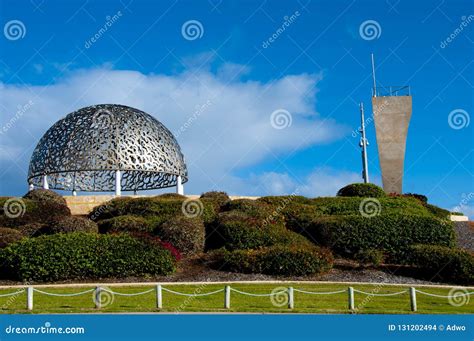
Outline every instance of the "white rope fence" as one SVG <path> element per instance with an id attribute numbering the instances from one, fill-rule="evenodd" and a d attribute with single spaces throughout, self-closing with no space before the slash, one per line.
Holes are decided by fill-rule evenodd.
<path id="1" fill-rule="evenodd" d="M 462 293 L 456 293 L 453 295 L 441 295 L 430 293 L 416 289 L 412 287 L 402 291 L 390 293 L 367 292 L 349 287 L 346 289 L 325 292 L 321 291 L 308 291 L 291 287 L 286 288 L 268 293 L 253 293 L 239 290 L 228 285 L 221 289 L 205 293 L 184 293 L 165 288 L 161 284 L 157 284 L 154 288 L 140 292 L 130 293 L 117 292 L 100 286 L 79 292 L 73 293 L 57 293 L 44 291 L 30 286 L 12 293 L 0 294 L 0 297 L 8 297 L 23 294 L 26 290 L 27 298 L 27 310 L 33 310 L 33 302 L 34 292 L 44 295 L 59 297 L 74 297 L 92 293 L 96 308 L 100 309 L 102 307 L 103 295 L 106 293 L 112 295 L 131 297 L 148 294 L 152 292 L 156 293 L 156 307 L 161 310 L 163 306 L 163 291 L 176 295 L 190 297 L 201 297 L 224 293 L 224 309 L 230 309 L 231 305 L 231 292 L 252 297 L 268 297 L 272 298 L 277 296 L 286 295 L 289 309 L 293 309 L 295 300 L 294 295 L 295 292 L 311 295 L 331 295 L 347 293 L 348 297 L 348 309 L 355 312 L 355 293 L 367 296 L 382 297 L 397 296 L 409 293 L 410 297 L 411 311 L 417 311 L 417 293 L 428 296 L 447 299 L 457 299 L 468 296 L 473 295 L 474 291 L 468 292 L 464 288 Z"/>

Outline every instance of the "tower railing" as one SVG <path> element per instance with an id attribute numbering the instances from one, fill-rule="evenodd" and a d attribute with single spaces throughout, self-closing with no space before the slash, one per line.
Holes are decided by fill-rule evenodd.
<path id="1" fill-rule="evenodd" d="M 410 86 L 407 85 L 403 86 L 382 86 L 378 85 L 377 88 L 372 88 L 372 93 L 374 97 L 393 96 L 410 96 Z"/>

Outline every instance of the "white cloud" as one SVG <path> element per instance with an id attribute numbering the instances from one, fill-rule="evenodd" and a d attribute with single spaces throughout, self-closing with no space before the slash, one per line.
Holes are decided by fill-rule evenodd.
<path id="1" fill-rule="evenodd" d="M 250 177 L 249 183 L 255 188 L 258 188 L 258 192 L 263 195 L 277 195 L 290 194 L 303 195 L 308 197 L 327 196 L 335 196 L 338 190 L 348 184 L 362 181 L 360 174 L 354 172 L 340 171 L 326 167 L 322 167 L 314 170 L 309 174 L 301 178 L 297 178 L 286 173 L 267 172 L 260 175 Z"/>
<path id="2" fill-rule="evenodd" d="M 63 116 L 82 107 L 102 103 L 116 103 L 138 108 L 153 115 L 173 132 L 180 131 L 178 140 L 182 147 L 189 168 L 190 180 L 186 191 L 196 193 L 215 188 L 226 190 L 245 191 L 249 189 L 248 180 L 235 175 L 237 171 L 256 164 L 268 158 L 315 144 L 333 141 L 343 136 L 348 130 L 332 120 L 321 117 L 316 110 L 317 83 L 322 79 L 320 75 L 303 74 L 287 76 L 267 82 L 228 80 L 239 71 L 238 65 L 230 64 L 213 73 L 208 70 L 189 69 L 177 75 L 148 74 L 127 70 L 114 70 L 108 67 L 75 71 L 51 85 L 20 86 L 0 83 L 0 107 L 1 111 L 0 128 L 9 122 L 19 106 L 31 101 L 35 104 L 0 137 L 2 168 L 0 179 L 15 183 L 17 187 L 24 189 L 26 176 L 10 169 L 5 159 L 11 158 L 12 151 L 30 150 L 49 127 Z M 270 114 L 281 107 L 292 114 L 292 126 L 280 130 L 272 128 Z M 327 183 L 332 180 L 328 174 L 320 174 L 308 179 L 314 187 L 308 187 L 307 192 L 328 193 L 334 189 Z M 291 187 L 291 178 L 287 176 L 273 178 L 272 192 L 284 192 Z M 22 153 L 22 157 L 16 152 L 13 160 L 28 169 L 29 153 Z M 247 72 L 246 68 L 242 68 L 242 72 Z"/>

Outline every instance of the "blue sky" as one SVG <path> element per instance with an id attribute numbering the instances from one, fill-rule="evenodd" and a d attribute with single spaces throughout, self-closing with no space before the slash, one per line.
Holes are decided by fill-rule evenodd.
<path id="1" fill-rule="evenodd" d="M 238 195 L 288 194 L 295 191 L 308 196 L 333 195 L 341 185 L 360 180 L 361 165 L 358 138 L 351 133 L 359 127 L 358 102 L 364 102 L 367 117 L 372 116 L 370 52 L 375 54 L 377 81 L 383 85 L 410 85 L 413 98 L 413 113 L 408 135 L 405 169 L 404 191 L 427 194 L 431 202 L 447 208 L 459 207 L 472 217 L 474 202 L 474 123 L 468 124 L 473 112 L 473 1 L 467 1 L 319 1 L 110 1 L 2 1 L 0 6 L 0 16 L 3 34 L 0 38 L 0 166 L 0 195 L 20 195 L 25 191 L 28 162 L 36 142 L 54 122 L 68 113 L 88 105 L 113 102 L 132 106 L 150 113 L 175 132 L 193 117 L 192 123 L 178 137 L 189 166 L 190 182 L 185 186 L 188 193 L 198 193 L 219 188 Z M 379 185 L 381 180 L 373 123 L 367 125 L 369 145 L 369 169 L 372 180 Z M 290 114 L 291 125 L 281 130 L 271 126 L 271 114 L 281 108 Z M 197 24 L 198 36 L 186 35 L 185 24 L 192 20 Z M 20 32 L 6 29 L 16 24 Z"/>

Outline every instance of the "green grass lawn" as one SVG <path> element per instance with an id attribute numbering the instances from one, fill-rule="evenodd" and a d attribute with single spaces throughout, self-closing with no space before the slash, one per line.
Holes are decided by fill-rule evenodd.
<path id="1" fill-rule="evenodd" d="M 348 313 L 348 292 L 330 295 L 313 295 L 294 292 L 295 307 L 291 311 L 284 302 L 287 298 L 283 297 L 283 306 L 275 306 L 269 297 L 250 297 L 231 291 L 231 309 L 224 309 L 224 292 L 202 297 L 186 297 L 163 291 L 163 310 L 156 309 L 156 293 L 153 291 L 143 295 L 128 297 L 114 295 L 112 302 L 96 310 L 92 292 L 80 296 L 68 297 L 49 296 L 36 292 L 34 294 L 34 308 L 32 313 L 68 313 L 159 312 L 256 312 L 283 313 Z M 397 296 L 381 297 L 369 296 L 355 292 L 355 306 L 358 313 L 384 313 L 389 314 L 410 313 L 410 299 L 408 292 Z M 428 296 L 417 293 L 418 313 L 443 313 L 447 314 L 474 313 L 474 295 L 465 297 L 464 304 L 457 306 L 451 305 L 448 299 Z M 267 294 L 277 287 L 286 287 L 291 286 L 298 289 L 309 291 L 337 291 L 349 288 L 347 284 L 325 284 L 255 283 L 251 284 L 235 283 L 230 287 L 243 291 L 259 294 Z M 1 313 L 29 313 L 26 309 L 26 292 L 9 297 L 0 297 Z M 224 284 L 208 284 L 186 285 L 164 285 L 163 287 L 179 292 L 192 294 L 209 292 L 224 288 Z M 392 293 L 402 291 L 409 287 L 380 285 L 351 285 L 358 290 L 379 294 Z M 66 288 L 48 287 L 40 290 L 58 294 L 75 293 L 86 290 L 93 287 L 70 287 Z M 145 291 L 155 286 L 134 286 L 136 287 L 115 286 L 107 287 L 113 291 L 123 293 L 136 293 Z M 416 288 L 433 294 L 448 295 L 449 288 L 420 287 Z M 0 295 L 17 291 L 13 289 L 0 289 Z M 104 301 L 110 302 L 111 295 L 104 294 Z"/>

